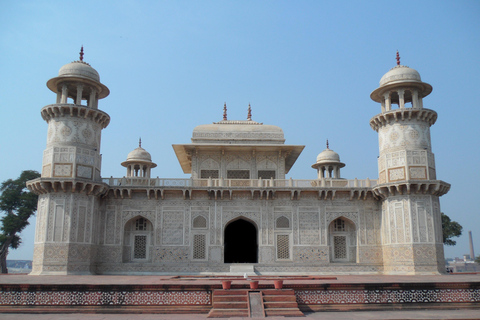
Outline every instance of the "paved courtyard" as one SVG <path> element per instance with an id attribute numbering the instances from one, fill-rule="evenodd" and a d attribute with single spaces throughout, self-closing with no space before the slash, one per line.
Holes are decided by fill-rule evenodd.
<path id="1" fill-rule="evenodd" d="M 182 275 L 178 276 L 154 275 L 125 276 L 123 275 L 92 275 L 44 276 L 35 276 L 10 274 L 8 275 L 0 275 L 0 284 L 54 284 L 113 285 L 187 285 L 191 284 L 200 285 L 204 285 L 221 284 L 220 278 L 231 277 L 230 275 L 220 276 L 192 276 Z M 452 275 L 343 275 L 312 275 L 311 277 L 295 275 L 280 275 L 284 280 L 284 286 L 294 285 L 317 284 L 327 283 L 334 284 L 343 284 L 350 283 L 354 284 L 363 283 L 422 283 L 429 282 L 433 283 L 438 282 L 480 282 L 480 274 L 456 274 Z M 234 280 L 231 284 L 246 284 L 249 282 L 238 276 L 238 280 Z M 273 280 L 264 280 L 260 279 L 260 284 L 273 284 Z M 260 277 L 270 278 L 275 277 L 266 275 Z M 295 280 L 287 280 L 292 277 Z"/>

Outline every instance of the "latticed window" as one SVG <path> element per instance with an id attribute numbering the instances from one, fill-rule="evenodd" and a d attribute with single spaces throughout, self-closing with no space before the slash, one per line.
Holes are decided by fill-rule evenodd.
<path id="1" fill-rule="evenodd" d="M 219 177 L 219 170 L 201 170 L 201 179 L 209 179 L 207 178 L 218 179 Z"/>
<path id="2" fill-rule="evenodd" d="M 276 228 L 282 229 L 283 228 L 290 228 L 290 223 L 288 218 L 284 216 L 280 216 L 276 221 Z"/>
<path id="3" fill-rule="evenodd" d="M 193 228 L 206 228 L 207 226 L 207 222 L 205 218 L 206 217 L 201 216 L 197 216 L 193 221 Z"/>
<path id="4" fill-rule="evenodd" d="M 334 221 L 334 231 L 345 231 L 345 221 L 339 218 Z"/>
<path id="5" fill-rule="evenodd" d="M 267 179 L 271 179 L 271 178 L 275 179 L 275 170 L 259 170 L 258 173 L 258 178 Z"/>
<path id="6" fill-rule="evenodd" d="M 195 234 L 193 237 L 193 259 L 201 260 L 205 260 L 206 258 L 206 235 L 202 234 Z"/>
<path id="7" fill-rule="evenodd" d="M 335 259 L 347 259 L 347 245 L 346 236 L 333 236 L 334 254 Z"/>
<path id="8" fill-rule="evenodd" d="M 290 250 L 289 235 L 277 235 L 277 259 L 290 259 Z"/>
<path id="9" fill-rule="evenodd" d="M 138 218 L 135 222 L 135 230 L 138 231 L 143 231 L 147 230 L 147 220 L 143 218 Z"/>
<path id="10" fill-rule="evenodd" d="M 134 238 L 134 246 L 133 259 L 146 259 L 147 257 L 147 236 L 145 235 L 135 235 Z"/>
<path id="11" fill-rule="evenodd" d="M 227 179 L 250 179 L 250 174 L 249 170 L 228 170 L 227 173 Z"/>

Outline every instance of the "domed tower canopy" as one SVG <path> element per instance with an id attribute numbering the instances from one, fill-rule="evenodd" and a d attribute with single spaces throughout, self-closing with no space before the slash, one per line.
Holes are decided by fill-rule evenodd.
<path id="1" fill-rule="evenodd" d="M 86 105 L 91 108 L 96 109 L 98 108 L 98 100 L 107 97 L 109 94 L 109 89 L 100 82 L 100 77 L 97 71 L 87 63 L 83 61 L 83 45 L 80 52 L 80 59 L 65 65 L 60 68 L 58 76 L 49 80 L 47 83 L 47 87 L 52 91 L 58 94 L 56 104 L 68 104 L 68 98 L 73 99 L 73 104 L 80 105 L 82 104 L 82 100 L 86 101 Z"/>
<path id="2" fill-rule="evenodd" d="M 389 71 L 381 78 L 379 88 L 373 91 L 370 96 L 372 100 L 381 103 L 382 112 L 387 112 L 392 110 L 392 105 L 396 104 L 401 109 L 405 108 L 407 103 L 411 103 L 411 107 L 415 109 L 419 109 L 423 108 L 423 98 L 432 92 L 432 86 L 429 84 L 421 81 L 420 74 L 415 70 L 406 66 L 400 65 L 400 58 L 397 50 L 397 65 Z"/>
<path id="3" fill-rule="evenodd" d="M 139 147 L 130 152 L 127 157 L 127 160 L 121 163 L 121 165 L 127 168 L 127 177 L 133 177 L 150 178 L 150 173 L 151 169 L 156 167 L 157 165 L 152 162 L 150 153 L 141 147 L 141 138 L 139 141 Z"/>
<path id="4" fill-rule="evenodd" d="M 327 139 L 327 148 L 318 155 L 316 163 L 312 165 L 312 168 L 317 169 L 318 179 L 330 178 L 337 179 L 341 179 L 340 172 L 340 168 L 342 168 L 346 165 L 340 161 L 339 154 L 330 149 L 329 148 L 329 144 Z"/>

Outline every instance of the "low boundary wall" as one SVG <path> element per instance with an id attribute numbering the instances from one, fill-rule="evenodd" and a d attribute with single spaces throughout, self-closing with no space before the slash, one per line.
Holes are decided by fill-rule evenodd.
<path id="1" fill-rule="evenodd" d="M 68 284 L 57 285 L 49 284 L 0 284 L 0 313 L 118 313 L 208 313 L 212 306 L 212 291 L 221 289 L 221 281 L 211 280 L 212 284 L 162 285 L 90 285 Z M 349 311 L 370 309 L 445 308 L 480 308 L 480 282 L 473 282 L 384 283 L 371 283 L 285 284 L 283 287 L 295 290 L 296 299 L 302 311 L 329 311 L 340 310 Z M 232 284 L 232 289 L 248 288 L 248 284 L 245 280 L 245 284 Z M 259 289 L 272 289 L 273 285 L 260 283 Z"/>

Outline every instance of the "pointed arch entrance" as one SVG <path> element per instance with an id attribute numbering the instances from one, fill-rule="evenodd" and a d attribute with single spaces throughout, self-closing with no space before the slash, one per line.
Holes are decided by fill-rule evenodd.
<path id="1" fill-rule="evenodd" d="M 258 258 L 257 228 L 254 224 L 244 219 L 241 218 L 231 222 L 225 227 L 224 236 L 224 263 L 258 263 Z"/>

